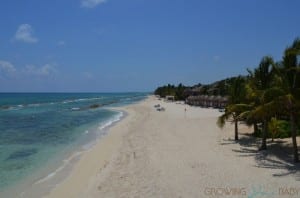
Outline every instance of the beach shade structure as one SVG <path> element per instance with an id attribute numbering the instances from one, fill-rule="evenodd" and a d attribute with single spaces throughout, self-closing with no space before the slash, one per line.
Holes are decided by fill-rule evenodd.
<path id="1" fill-rule="evenodd" d="M 208 107 L 209 103 L 209 96 L 207 95 L 205 95 L 203 99 L 204 105 L 203 104 L 204 107 Z"/>
<path id="2" fill-rule="evenodd" d="M 167 101 L 175 101 L 175 96 L 172 95 L 168 95 L 165 97 Z"/>
<path id="3" fill-rule="evenodd" d="M 217 96 L 200 95 L 198 96 L 190 96 L 186 99 L 186 103 L 193 106 L 211 107 L 218 108 L 224 108 L 226 105 L 228 101 L 228 99 L 227 97 Z"/>
<path id="4" fill-rule="evenodd" d="M 208 107 L 214 107 L 215 103 L 215 96 L 209 96 L 208 101 Z"/>

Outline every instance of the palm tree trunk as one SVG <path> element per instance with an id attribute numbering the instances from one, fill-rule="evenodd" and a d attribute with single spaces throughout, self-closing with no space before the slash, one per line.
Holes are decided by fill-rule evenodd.
<path id="1" fill-rule="evenodd" d="M 262 139 L 262 143 L 261 146 L 259 150 L 266 150 L 267 148 L 266 139 L 267 141 L 267 125 L 268 123 L 266 119 L 265 119 L 263 123 Z"/>
<path id="2" fill-rule="evenodd" d="M 296 136 L 297 138 L 297 132 L 295 120 L 295 116 L 292 112 L 290 115 L 291 129 L 291 133 L 293 145 L 294 155 L 294 162 L 299 162 L 298 150 Z"/>
<path id="3" fill-rule="evenodd" d="M 257 134 L 258 130 L 258 126 L 256 122 L 255 121 L 253 125 L 254 127 L 254 134 Z"/>
<path id="4" fill-rule="evenodd" d="M 238 120 L 236 119 L 234 120 L 235 124 L 235 139 L 237 142 L 238 138 Z"/>

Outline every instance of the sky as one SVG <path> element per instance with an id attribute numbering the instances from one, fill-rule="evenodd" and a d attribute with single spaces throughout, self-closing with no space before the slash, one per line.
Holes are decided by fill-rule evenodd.
<path id="1" fill-rule="evenodd" d="M 228 77 L 247 74 L 246 68 L 255 68 L 263 56 L 269 55 L 280 61 L 284 49 L 293 42 L 295 38 L 300 36 L 300 16 L 299 11 L 300 1 L 294 0 L 181 0 L 51 0 L 47 1 L 35 0 L 0 0 L 0 92 L 116 92 L 139 91 L 152 91 L 158 86 L 169 83 L 191 85 L 202 83 L 209 83 Z"/>

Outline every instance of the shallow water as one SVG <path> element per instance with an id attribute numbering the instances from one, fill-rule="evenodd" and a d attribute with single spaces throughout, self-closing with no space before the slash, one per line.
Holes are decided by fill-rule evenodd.
<path id="1" fill-rule="evenodd" d="M 47 180 L 55 175 L 73 162 L 79 157 L 82 150 L 90 148 L 94 144 L 95 140 L 106 133 L 105 128 L 109 126 L 113 123 L 121 119 L 123 113 L 109 110 L 107 107 L 124 105 L 139 101 L 146 97 L 146 94 L 136 93 L 104 94 L 81 94 L 70 93 L 66 94 L 60 93 L 47 93 L 39 94 L 35 93 L 25 94 L 8 94 L 0 93 L 0 198 L 2 193 L 5 194 L 18 186 L 23 186 L 17 189 L 26 188 L 30 185 L 43 183 Z M 70 157 L 71 154 L 75 156 Z"/>

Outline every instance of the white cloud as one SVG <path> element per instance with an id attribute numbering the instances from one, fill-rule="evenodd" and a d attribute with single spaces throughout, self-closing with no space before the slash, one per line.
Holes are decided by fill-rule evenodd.
<path id="1" fill-rule="evenodd" d="M 220 56 L 217 56 L 217 55 L 213 57 L 213 59 L 216 63 L 217 62 L 220 60 Z"/>
<path id="2" fill-rule="evenodd" d="M 94 75 L 90 72 L 84 72 L 82 73 L 84 77 L 84 78 L 89 79 L 93 79 L 94 77 Z"/>
<path id="3" fill-rule="evenodd" d="M 54 65 L 52 64 L 46 64 L 46 65 L 39 67 L 34 66 L 36 65 L 27 65 L 24 70 L 25 73 L 30 75 L 41 76 L 49 76 L 49 75 L 57 73 L 57 70 L 56 70 Z"/>
<path id="4" fill-rule="evenodd" d="M 13 64 L 7 61 L 0 60 L 0 71 L 7 73 L 12 73 L 16 71 L 16 70 Z"/>
<path id="5" fill-rule="evenodd" d="M 18 28 L 18 29 L 15 35 L 15 40 L 24 42 L 29 43 L 34 43 L 38 42 L 38 39 L 37 38 L 33 36 L 34 31 L 32 27 L 30 26 L 32 25 L 26 24 L 21 24 Z"/>
<path id="6" fill-rule="evenodd" d="M 66 42 L 62 40 L 60 41 L 58 41 L 57 44 L 58 46 L 62 46 L 66 45 Z"/>
<path id="7" fill-rule="evenodd" d="M 106 2 L 108 0 L 81 0 L 81 6 L 84 7 L 89 8 L 93 8 L 97 6 Z"/>
<path id="8" fill-rule="evenodd" d="M 58 70 L 56 68 L 56 64 L 46 64 L 42 66 L 38 67 L 34 65 L 26 65 L 26 66 L 19 69 L 18 69 L 11 63 L 7 61 L 1 60 L 0 61 L 0 79 L 3 77 L 8 77 L 21 78 L 21 79 L 24 77 L 31 78 L 36 77 L 40 78 L 51 77 L 57 76 L 55 75 L 58 74 Z"/>

